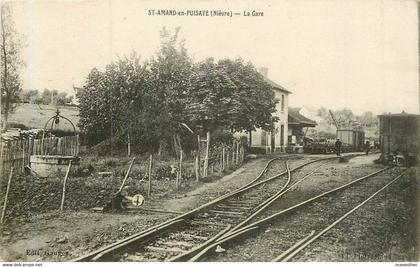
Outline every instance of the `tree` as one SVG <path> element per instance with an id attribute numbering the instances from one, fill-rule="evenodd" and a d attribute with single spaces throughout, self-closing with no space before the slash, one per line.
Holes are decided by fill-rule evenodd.
<path id="1" fill-rule="evenodd" d="M 331 111 L 333 114 L 338 124 L 338 128 L 343 128 L 352 127 L 356 121 L 356 117 L 351 110 L 345 108 L 340 110 Z M 329 124 L 329 125 L 333 125 L 336 126 L 334 121 L 330 113 L 326 108 L 322 107 L 318 110 L 318 115 L 323 118 L 323 120 Z"/>
<path id="2" fill-rule="evenodd" d="M 334 114 L 340 126 L 345 128 L 346 127 L 351 127 L 354 123 L 356 120 L 354 119 L 356 119 L 352 111 L 344 108 L 345 109 L 334 111 Z"/>
<path id="3" fill-rule="evenodd" d="M 64 105 L 68 103 L 67 93 L 66 92 L 62 92 L 58 93 L 58 91 L 54 98 L 54 103 L 57 105 Z"/>
<path id="4" fill-rule="evenodd" d="M 232 131 L 251 131 L 258 127 L 267 130 L 271 130 L 272 124 L 278 118 L 271 116 L 275 111 L 277 101 L 274 97 L 274 93 L 271 87 L 256 70 L 251 63 L 245 64 L 239 59 L 233 61 L 228 59 L 221 60 L 217 64 L 210 58 L 196 65 L 190 79 L 190 84 L 188 92 L 189 105 L 188 103 L 189 119 L 195 124 L 201 125 L 212 131 L 222 128 Z"/>
<path id="5" fill-rule="evenodd" d="M 127 135 L 130 134 L 131 141 L 136 144 L 133 148 L 143 152 L 157 144 L 157 135 L 155 131 L 157 126 L 154 117 L 159 112 L 156 107 L 158 98 L 153 94 L 152 86 L 150 86 L 150 73 L 147 68 L 147 64 L 141 65 L 137 56 L 134 54 L 129 58 L 121 59 L 106 66 L 106 70 L 103 73 L 94 68 L 88 76 L 86 83 L 78 92 L 76 96 L 79 100 L 79 114 L 80 118 L 79 123 L 81 130 L 87 134 L 87 139 L 90 144 L 95 144 L 110 139 L 117 143 L 122 144 L 127 140 Z"/>
<path id="6" fill-rule="evenodd" d="M 369 111 L 362 113 L 362 115 L 360 116 L 356 116 L 356 118 L 360 123 L 362 126 L 369 127 L 377 127 L 379 123 L 379 119 L 373 113 Z"/>
<path id="7" fill-rule="evenodd" d="M 218 67 L 224 71 L 235 85 L 236 88 L 233 95 L 235 105 L 232 105 L 230 112 L 230 123 L 229 128 L 233 131 L 246 131 L 251 132 L 257 128 L 261 128 L 264 130 L 272 130 L 273 123 L 277 121 L 277 117 L 272 115 L 276 110 L 276 104 L 280 101 L 276 98 L 271 86 L 265 81 L 263 76 L 256 70 L 252 63 L 249 62 L 245 64 L 242 59 L 239 58 L 235 60 L 225 59 L 218 62 Z"/>
<path id="8" fill-rule="evenodd" d="M 15 30 L 15 26 L 12 18 L 12 14 L 8 3 L 3 3 L 1 6 L 1 38 L 0 42 L 1 66 L 1 97 L 0 104 L 3 115 L 4 121 L 2 121 L 3 125 L 3 129 L 7 127 L 8 118 L 10 113 L 13 112 L 19 99 L 19 97 L 21 90 L 21 84 L 19 76 L 19 68 L 23 65 L 23 61 L 20 58 L 20 49 L 22 45 L 21 40 Z"/>
<path id="9" fill-rule="evenodd" d="M 167 153 L 175 156 L 181 148 L 191 148 L 197 140 L 185 128 L 186 124 L 196 132 L 202 127 L 207 131 L 218 132 L 252 130 L 258 127 L 269 130 L 276 119 L 271 116 L 275 111 L 277 101 L 271 87 L 250 63 L 244 64 L 242 60 L 225 60 L 215 63 L 213 58 L 194 64 L 188 55 L 183 41 L 178 41 L 179 27 L 173 34 L 164 28 L 161 32 L 162 42 L 157 54 L 148 62 L 141 64 L 136 54 L 129 58 L 121 59 L 106 66 L 105 72 L 93 69 L 90 73 L 83 88 L 79 89 L 76 96 L 79 100 L 79 126 L 87 135 L 87 140 L 91 145 L 100 143 L 112 148 L 113 144 L 121 148 L 129 135 L 133 148 L 139 152 L 154 152 L 158 148 L 158 154 Z"/>
<path id="10" fill-rule="evenodd" d="M 150 60 L 150 67 L 154 86 L 156 90 L 153 94 L 161 100 L 156 105 L 157 111 L 155 119 L 158 126 L 157 134 L 160 141 L 158 153 L 168 152 L 171 154 L 177 154 L 180 145 L 181 123 L 186 123 L 186 109 L 185 100 L 187 96 L 186 89 L 188 85 L 193 66 L 192 60 L 190 58 L 185 47 L 185 40 L 178 41 L 179 27 L 172 33 L 165 28 L 160 31 L 161 39 L 161 44 L 156 56 Z"/>
<path id="11" fill-rule="evenodd" d="M 196 64 L 190 78 L 188 90 L 187 106 L 188 110 L 188 120 L 192 122 L 191 125 L 199 125 L 210 131 L 220 128 L 230 128 L 232 117 L 232 107 L 240 103 L 237 103 L 238 99 L 234 96 L 236 87 L 227 74 L 222 69 L 217 67 L 212 58 L 210 58 L 200 63 Z"/>
<path id="12" fill-rule="evenodd" d="M 50 90 L 46 89 L 44 89 L 42 93 L 41 100 L 42 98 L 42 103 L 45 105 L 49 105 L 52 101 L 52 94 Z"/>
<path id="13" fill-rule="evenodd" d="M 31 103 L 35 103 L 39 97 L 39 91 L 35 89 L 33 90 L 24 90 L 22 93 L 22 100 L 25 102 Z"/>

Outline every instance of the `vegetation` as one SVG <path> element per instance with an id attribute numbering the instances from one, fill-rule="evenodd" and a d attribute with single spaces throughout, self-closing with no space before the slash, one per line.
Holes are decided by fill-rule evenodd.
<path id="1" fill-rule="evenodd" d="M 1 6 L 1 29 L 0 34 L 1 38 L 0 45 L 1 77 L 1 99 L 0 104 L 2 113 L 4 118 L 2 128 L 6 127 L 9 115 L 15 109 L 17 100 L 21 91 L 21 84 L 19 76 L 19 69 L 23 64 L 19 53 L 22 43 L 15 29 L 9 4 L 4 2 Z"/>
<path id="2" fill-rule="evenodd" d="M 157 54 L 148 61 L 140 64 L 140 57 L 135 54 L 109 64 L 103 72 L 93 68 L 85 84 L 77 94 L 80 104 L 80 117 L 79 126 L 87 135 L 87 139 L 91 145 L 109 141 L 111 146 L 116 143 L 127 143 L 129 135 L 133 151 L 166 153 L 175 154 L 180 148 L 188 150 L 196 140 L 196 135 L 209 131 L 213 133 L 227 131 L 231 134 L 235 131 L 250 131 L 258 127 L 268 130 L 276 119 L 272 117 L 277 102 L 269 84 L 265 82 L 263 76 L 259 74 L 251 63 L 245 63 L 240 59 L 235 60 L 225 59 L 216 62 L 212 58 L 196 63 L 189 57 L 185 45 L 185 41 L 178 38 L 179 28 L 172 33 L 164 28 L 161 32 L 162 42 Z"/>
<path id="3" fill-rule="evenodd" d="M 56 89 L 52 90 L 44 89 L 41 95 L 38 90 L 34 89 L 35 90 L 23 90 L 20 96 L 20 102 L 26 103 L 37 104 L 42 104 L 47 105 L 51 104 L 56 105 L 64 105 L 69 104 L 73 101 L 73 96 L 67 96 L 67 92 L 58 92 Z"/>
<path id="4" fill-rule="evenodd" d="M 379 123 L 378 119 L 373 113 L 369 111 L 365 112 L 360 115 L 354 115 L 352 111 L 348 109 L 342 109 L 338 110 L 332 111 L 337 122 L 342 128 L 350 127 L 354 126 L 373 127 L 377 127 Z M 331 125 L 335 125 L 330 113 L 326 108 L 323 107 L 318 110 L 318 115 Z"/>

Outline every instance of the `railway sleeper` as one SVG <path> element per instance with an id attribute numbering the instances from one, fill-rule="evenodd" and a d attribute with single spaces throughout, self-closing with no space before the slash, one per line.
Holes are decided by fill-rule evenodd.
<path id="1" fill-rule="evenodd" d="M 229 202 L 225 204 L 223 204 L 217 205 L 223 207 L 223 206 L 228 207 L 235 208 L 239 207 L 240 208 L 249 208 L 249 206 L 248 205 L 244 205 L 240 203 L 236 202 Z"/>
<path id="2" fill-rule="evenodd" d="M 221 217 L 224 218 L 243 218 L 247 215 L 243 214 L 232 214 L 220 213 L 216 213 L 216 218 L 220 219 Z"/>
<path id="3" fill-rule="evenodd" d="M 161 247 L 149 246 L 145 246 L 144 249 L 150 251 L 161 253 L 184 253 L 188 251 L 181 249 L 177 247 Z"/>
<path id="4" fill-rule="evenodd" d="M 185 241 L 170 241 L 172 240 L 166 241 L 159 240 L 155 243 L 157 244 L 166 246 L 171 247 L 183 247 L 190 248 L 194 246 L 196 244 L 189 243 Z"/>
<path id="5" fill-rule="evenodd" d="M 189 221 L 188 224 L 193 225 L 210 226 L 226 226 L 226 225 L 221 223 L 208 221 L 195 220 L 193 221 Z"/>
<path id="6" fill-rule="evenodd" d="M 251 207 L 235 206 L 219 205 L 216 207 L 221 209 L 231 211 L 229 210 L 243 211 L 245 212 L 250 210 L 253 208 Z"/>
<path id="7" fill-rule="evenodd" d="M 210 210 L 210 212 L 219 214 L 230 215 L 238 215 L 242 216 L 245 214 L 242 212 L 229 211 L 221 210 Z"/>
<path id="8" fill-rule="evenodd" d="M 181 238 L 188 241 L 198 241 L 199 244 L 202 241 L 206 241 L 209 239 L 206 237 L 192 234 L 184 233 L 177 233 L 173 235 L 170 237 L 175 238 Z"/>
<path id="9" fill-rule="evenodd" d="M 255 205 L 257 203 L 253 202 L 243 200 L 241 201 L 233 202 L 234 206 L 235 204 L 240 206 L 242 207 L 246 207 L 246 206 L 250 207 Z"/>

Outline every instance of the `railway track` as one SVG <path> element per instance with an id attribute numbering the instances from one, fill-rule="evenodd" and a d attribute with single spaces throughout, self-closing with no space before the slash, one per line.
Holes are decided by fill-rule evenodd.
<path id="1" fill-rule="evenodd" d="M 276 232 L 276 238 L 285 242 L 277 242 L 276 246 L 282 246 L 281 250 L 274 249 L 269 251 L 283 251 L 272 261 L 289 261 L 310 244 L 314 242 L 323 235 L 366 203 L 375 196 L 384 190 L 407 173 L 408 169 L 400 171 L 396 174 L 392 174 L 392 178 L 381 182 L 376 186 L 369 185 L 370 178 L 375 178 L 377 181 L 382 180 L 378 175 L 384 172 L 395 172 L 395 168 L 387 167 L 356 179 L 343 185 L 317 195 L 277 212 L 265 213 L 263 217 L 226 234 L 222 235 L 187 261 L 197 261 L 206 260 L 225 261 L 226 254 L 213 254 L 218 246 L 226 248 L 233 247 L 233 250 L 242 236 L 249 234 L 255 234 L 259 231 L 258 239 L 263 240 L 270 235 L 263 236 L 267 228 L 272 223 L 281 221 L 281 232 Z M 331 198 L 340 201 L 344 201 L 350 206 L 341 212 L 342 216 L 338 216 L 332 212 L 326 216 L 325 209 L 329 209 L 328 205 L 321 205 Z M 360 196 L 356 199 L 349 199 L 342 195 L 349 190 L 353 190 L 366 191 L 367 193 Z M 296 224 L 297 221 L 302 220 L 302 214 L 309 215 L 313 218 L 302 224 Z M 231 257 L 228 260 L 239 261 L 242 253 L 236 251 L 232 253 L 239 256 Z M 256 241 L 249 241 L 241 247 L 248 246 L 250 242 L 254 245 Z M 285 247 L 284 244 L 290 244 L 291 238 L 295 242 L 291 245 Z M 293 231 L 287 230 L 294 227 Z M 323 207 L 316 207 L 317 204 Z M 322 215 L 324 218 L 320 219 Z M 293 233 L 296 235 L 289 235 Z"/>
<path id="2" fill-rule="evenodd" d="M 278 198 L 291 182 L 291 172 L 296 172 L 308 166 L 321 163 L 326 160 L 336 159 L 338 157 L 330 157 L 311 161 L 295 167 L 291 171 L 286 161 L 285 170 L 272 175 L 273 171 L 269 167 L 285 160 L 285 158 L 277 158 L 270 160 L 260 174 L 254 179 L 242 187 L 216 199 L 191 211 L 176 217 L 159 225 L 153 227 L 110 245 L 76 259 L 73 261 L 184 261 L 189 259 L 197 253 L 212 244 L 221 237 L 229 233 L 236 232 L 238 227 L 242 227 L 241 223 L 247 223 L 249 219 L 259 214 Z"/>

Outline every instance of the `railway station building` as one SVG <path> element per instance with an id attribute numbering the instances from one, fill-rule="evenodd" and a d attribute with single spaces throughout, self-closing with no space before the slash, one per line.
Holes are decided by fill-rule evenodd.
<path id="1" fill-rule="evenodd" d="M 317 124 L 315 121 L 311 120 L 300 113 L 301 108 L 289 107 L 288 112 L 288 142 L 289 146 L 302 146 L 308 129 L 316 126 Z"/>
<path id="2" fill-rule="evenodd" d="M 291 92 L 272 80 L 267 77 L 268 72 L 268 68 L 260 68 L 259 71 L 264 77 L 267 83 L 270 84 L 275 94 L 275 98 L 279 99 L 279 102 L 277 103 L 275 116 L 276 116 L 280 119 L 274 123 L 274 131 L 265 131 L 261 129 L 257 129 L 248 135 L 248 141 L 251 147 L 264 149 L 266 153 L 277 152 L 285 152 L 286 148 L 288 144 L 288 97 Z"/>

